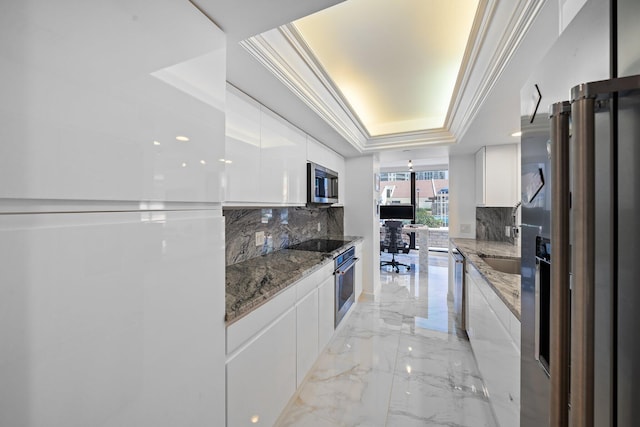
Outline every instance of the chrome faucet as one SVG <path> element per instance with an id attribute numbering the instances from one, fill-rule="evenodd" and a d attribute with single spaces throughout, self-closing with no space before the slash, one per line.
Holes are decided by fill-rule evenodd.
<path id="1" fill-rule="evenodd" d="M 517 216 L 516 216 L 518 208 L 521 206 L 522 202 L 520 201 L 513 207 L 512 212 L 512 236 L 514 239 L 514 244 L 515 244 L 519 236 L 519 227 L 517 224 Z"/>

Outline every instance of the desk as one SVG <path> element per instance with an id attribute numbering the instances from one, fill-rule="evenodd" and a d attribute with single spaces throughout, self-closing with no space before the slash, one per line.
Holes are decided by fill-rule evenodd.
<path id="1" fill-rule="evenodd" d="M 402 229 L 402 234 L 414 232 L 417 234 L 417 244 L 419 247 L 419 266 L 421 271 L 428 271 L 428 250 L 429 246 L 428 241 L 429 228 L 425 225 L 405 225 Z M 383 232 L 384 230 L 384 225 L 380 225 L 380 231 Z"/>

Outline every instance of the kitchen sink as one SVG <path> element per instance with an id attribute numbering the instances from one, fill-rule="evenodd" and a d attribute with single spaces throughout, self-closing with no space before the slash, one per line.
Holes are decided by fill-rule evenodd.
<path id="1" fill-rule="evenodd" d="M 504 273 L 513 274 L 521 274 L 521 260 L 518 258 L 501 258 L 486 256 L 481 256 L 481 259 L 491 267 L 496 270 Z"/>

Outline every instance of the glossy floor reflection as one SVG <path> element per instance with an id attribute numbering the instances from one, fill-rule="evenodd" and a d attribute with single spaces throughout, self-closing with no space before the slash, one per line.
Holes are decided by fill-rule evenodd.
<path id="1" fill-rule="evenodd" d="M 400 255 L 395 258 L 412 266 L 410 272 L 401 267 L 399 273 L 381 269 L 381 294 L 378 300 L 359 302 L 318 360 L 297 396 L 284 411 L 277 425 L 314 427 L 331 426 L 490 426 L 496 425 L 468 340 L 455 328 L 451 302 L 447 300 L 448 278 L 448 254 L 431 252 L 428 272 L 420 272 L 417 255 Z"/>

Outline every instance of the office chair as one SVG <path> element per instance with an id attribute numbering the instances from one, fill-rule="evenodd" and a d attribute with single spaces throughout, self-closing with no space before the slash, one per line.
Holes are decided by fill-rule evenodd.
<path id="1" fill-rule="evenodd" d="M 403 266 L 410 270 L 410 266 L 399 262 L 395 260 L 395 254 L 401 252 L 407 252 L 408 247 L 402 238 L 402 221 L 386 221 L 384 225 L 385 231 L 385 237 L 383 243 L 383 249 L 387 249 L 387 252 L 392 254 L 392 261 L 381 261 L 380 266 L 391 265 L 399 274 L 399 266 Z"/>

